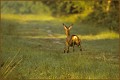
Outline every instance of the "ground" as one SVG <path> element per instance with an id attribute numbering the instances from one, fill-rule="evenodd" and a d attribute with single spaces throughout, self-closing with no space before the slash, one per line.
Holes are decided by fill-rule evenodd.
<path id="1" fill-rule="evenodd" d="M 119 46 L 119 37 L 118 33 L 109 30 L 103 27 L 96 27 L 92 25 L 85 24 L 79 23 L 81 22 L 74 23 L 73 27 L 71 30 L 71 34 L 75 34 L 79 36 L 80 37 L 82 41 L 81 46 L 82 44 L 83 51 L 79 51 L 79 47 L 75 47 L 75 51 L 73 52 L 71 47 L 69 53 L 64 53 L 65 41 L 66 35 L 62 24 L 65 23 L 65 24 L 70 26 L 71 22 L 57 19 L 59 18 L 45 17 L 46 18 L 42 17 L 33 16 L 29 17 L 22 16 L 21 18 L 21 15 L 17 17 L 17 16 L 2 15 L 2 19 L 1 23 L 2 27 L 2 47 L 1 45 L 2 50 L 1 59 L 2 59 L 1 63 L 5 64 L 3 66 L 1 65 L 3 76 L 5 76 L 5 78 L 26 79 L 118 79 L 119 77 L 119 52 L 118 54 Z M 15 62 L 16 60 L 16 65 L 12 70 L 8 68 L 9 69 L 5 68 L 11 61 L 11 64 Z M 35 18 L 31 18 L 33 17 L 37 17 L 37 19 Z M 13 61 L 11 60 L 14 59 Z"/>

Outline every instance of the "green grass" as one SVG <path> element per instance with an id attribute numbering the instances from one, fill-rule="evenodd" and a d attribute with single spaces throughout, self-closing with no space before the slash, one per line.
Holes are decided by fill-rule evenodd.
<path id="1" fill-rule="evenodd" d="M 109 31 L 108 29 L 98 28 L 91 25 L 76 23 L 74 23 L 74 25 L 71 31 L 71 34 L 77 34 L 81 37 L 82 41 L 82 44 L 83 50 L 81 53 L 77 47 L 75 48 L 75 52 L 72 52 L 72 48 L 70 48 L 70 53 L 63 53 L 65 37 L 65 33 L 62 25 L 63 21 L 54 18 L 54 20 L 32 20 L 27 21 L 15 20 L 11 18 L 7 19 L 3 17 L 1 23 L 3 32 L 2 33 L 2 55 L 1 55 L 3 64 L 9 57 L 11 58 L 17 53 L 19 49 L 21 49 L 19 55 L 18 53 L 18 57 L 22 57 L 22 62 L 18 65 L 16 67 L 7 77 L 9 79 L 13 78 L 18 79 L 118 79 L 119 77 L 119 50 L 119 36 L 117 33 Z M 67 25 L 71 24 L 69 23 L 71 22 L 66 22 Z"/>

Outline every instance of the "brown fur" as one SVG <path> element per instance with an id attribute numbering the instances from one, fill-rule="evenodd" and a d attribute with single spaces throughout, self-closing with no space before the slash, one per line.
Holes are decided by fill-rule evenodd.
<path id="1" fill-rule="evenodd" d="M 70 35 L 70 29 L 72 28 L 72 25 L 68 27 L 67 26 L 63 24 L 66 34 L 67 38 L 66 38 L 66 46 L 65 45 L 64 54 L 66 51 L 67 50 L 67 53 L 69 52 L 69 47 L 73 47 L 73 51 L 74 51 L 74 46 L 77 45 L 78 47 L 80 46 L 80 51 L 82 51 L 82 48 L 81 48 L 81 41 L 77 35 Z M 66 49 L 67 48 L 67 49 Z"/>

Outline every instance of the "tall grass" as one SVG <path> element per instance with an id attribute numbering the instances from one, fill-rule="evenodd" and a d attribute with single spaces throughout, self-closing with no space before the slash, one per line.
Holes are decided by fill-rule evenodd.
<path id="1" fill-rule="evenodd" d="M 14 19 L 10 18 L 7 20 L 3 18 L 2 19 L 2 29 L 7 31 L 11 24 L 15 27 L 14 32 L 11 34 L 2 33 L 2 52 L 3 54 L 1 55 L 3 60 L 6 64 L 10 63 L 12 59 L 8 59 L 15 55 L 19 48 L 21 48 L 20 52 L 18 56 L 13 61 L 13 65 L 15 62 L 16 64 L 20 62 L 20 65 L 17 65 L 11 72 L 9 68 L 8 73 L 7 78 L 12 79 L 12 78 L 17 79 L 119 79 L 119 56 L 118 58 L 119 52 L 118 54 L 119 46 L 119 37 L 117 33 L 111 31 L 111 32 L 107 29 L 101 28 L 97 28 L 90 25 L 80 24 L 76 23 L 73 27 L 71 31 L 71 34 L 78 34 L 82 40 L 82 46 L 83 50 L 81 53 L 77 47 L 75 47 L 75 52 L 72 52 L 71 48 L 70 47 L 70 52 L 69 54 L 65 54 L 63 53 L 65 37 L 66 37 L 64 31 L 62 24 L 63 22 L 57 19 L 46 21 L 39 20 L 35 21 L 22 21 L 18 19 L 16 23 Z M 20 57 L 20 60 L 19 58 L 20 54 L 22 57 L 22 61 Z M 69 24 L 71 22 L 69 22 L 65 24 Z"/>
<path id="2" fill-rule="evenodd" d="M 9 77 L 8 76 L 11 74 L 18 64 L 20 64 L 22 60 L 22 58 L 21 58 L 17 60 L 16 57 L 18 58 L 20 57 L 17 57 L 18 54 L 20 50 L 20 48 L 17 53 L 13 56 L 14 57 L 10 59 L 10 57 L 4 62 L 2 62 L 1 67 L 1 79 L 5 79 Z M 15 61 L 15 59 L 16 59 L 16 60 Z"/>

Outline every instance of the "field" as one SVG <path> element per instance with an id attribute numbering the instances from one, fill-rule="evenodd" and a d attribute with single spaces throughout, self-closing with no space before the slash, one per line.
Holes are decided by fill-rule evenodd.
<path id="1" fill-rule="evenodd" d="M 10 71 L 10 69 L 6 69 L 7 70 L 5 76 L 5 78 L 12 79 L 10 78 L 19 79 L 118 79 L 119 77 L 119 34 L 113 31 L 111 31 L 106 28 L 100 27 L 96 27 L 92 25 L 84 24 L 78 22 L 74 24 L 72 29 L 71 30 L 71 34 L 76 34 L 81 38 L 83 51 L 81 52 L 76 46 L 75 48 L 75 52 L 72 51 L 72 48 L 70 48 L 70 53 L 63 53 L 63 52 L 65 45 L 65 39 L 66 37 L 62 23 L 66 23 L 64 24 L 69 25 L 72 23 L 68 21 L 66 21 L 62 18 L 60 19 L 49 16 L 48 17 L 44 16 L 32 15 L 11 15 L 5 14 L 7 15 L 1 15 L 1 20 L 2 36 L 1 41 L 2 39 L 2 47 L 1 45 L 2 50 L 1 59 L 2 59 L 1 63 L 4 64 L 1 68 L 2 68 L 2 73 L 4 73 L 5 72 L 5 64 L 9 64 L 12 59 L 14 58 L 14 59 L 13 63 L 20 60 L 20 63 L 17 65 Z"/>

